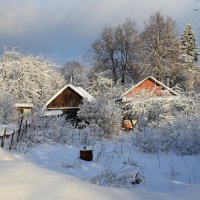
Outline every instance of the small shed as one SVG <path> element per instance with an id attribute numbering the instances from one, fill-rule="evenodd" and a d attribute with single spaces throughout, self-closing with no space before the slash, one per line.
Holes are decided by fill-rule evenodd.
<path id="1" fill-rule="evenodd" d="M 124 100 L 126 100 L 136 95 L 141 95 L 139 94 L 148 95 L 162 96 L 165 95 L 178 95 L 176 92 L 161 82 L 155 79 L 154 77 L 150 76 L 149 76 L 131 88 L 121 95 L 121 99 Z"/>
<path id="2" fill-rule="evenodd" d="M 17 113 L 18 113 L 24 116 L 30 116 L 30 115 L 32 112 L 34 108 L 34 105 L 31 103 L 16 103 L 15 105 Z"/>
<path id="3" fill-rule="evenodd" d="M 64 114 L 66 114 L 67 118 L 71 119 L 76 118 L 77 114 L 77 112 L 79 109 L 80 105 L 84 99 L 90 102 L 94 100 L 93 96 L 92 96 L 86 91 L 82 88 L 80 87 L 76 87 L 70 84 L 64 87 L 58 92 L 48 101 L 46 103 L 43 107 L 42 110 L 42 115 L 45 116 L 56 116 Z"/>

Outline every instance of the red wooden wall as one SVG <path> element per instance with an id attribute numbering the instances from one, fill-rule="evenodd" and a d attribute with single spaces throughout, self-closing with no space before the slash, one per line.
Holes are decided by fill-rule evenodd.
<path id="1" fill-rule="evenodd" d="M 142 93 L 147 94 L 151 94 L 157 96 L 161 96 L 164 89 L 159 85 L 152 80 L 150 79 L 148 79 L 146 80 L 137 86 L 135 87 L 130 91 L 128 93 L 126 96 L 129 97 L 131 97 L 138 94 Z"/>

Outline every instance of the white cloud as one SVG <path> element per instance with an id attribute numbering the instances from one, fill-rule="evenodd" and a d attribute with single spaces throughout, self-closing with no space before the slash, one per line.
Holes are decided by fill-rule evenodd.
<path id="1" fill-rule="evenodd" d="M 181 29 L 183 28 L 184 24 L 189 23 L 196 29 L 199 27 L 198 14 L 192 10 L 199 5 L 193 0 L 113 0 L 44 0 L 0 0 L 0 44 L 4 44 L 5 41 L 10 44 L 12 40 L 16 43 L 24 45 L 30 49 L 33 48 L 41 49 L 54 52 L 58 49 L 64 49 L 64 45 L 70 46 L 76 42 L 80 42 L 83 40 L 91 42 L 91 38 L 97 38 L 104 26 L 108 24 L 115 25 L 122 23 L 125 19 L 130 18 L 135 20 L 141 30 L 143 26 L 143 22 L 148 19 L 149 15 L 156 11 L 160 11 L 164 14 L 173 17 Z"/>
<path id="2" fill-rule="evenodd" d="M 0 11 L 1 15 L 0 20 L 0 34 L 9 35 L 16 35 L 25 34 L 31 31 L 43 31 L 49 29 L 53 29 L 62 26 L 70 26 L 70 28 L 87 32 L 95 30 L 107 24 L 117 24 L 121 22 L 126 18 L 134 18 L 140 25 L 152 13 L 158 11 L 158 10 L 179 20 L 183 19 L 193 12 L 192 9 L 196 5 L 190 0 L 142 0 L 91 0 L 53 0 L 22 0 L 4 1 L 0 1 L 1 6 Z"/>

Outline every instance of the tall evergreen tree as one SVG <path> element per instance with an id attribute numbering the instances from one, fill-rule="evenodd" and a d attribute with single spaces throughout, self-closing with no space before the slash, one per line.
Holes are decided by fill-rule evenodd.
<path id="1" fill-rule="evenodd" d="M 186 64 L 196 64 L 198 60 L 198 52 L 197 39 L 195 34 L 192 30 L 192 28 L 190 24 L 187 24 L 185 27 L 184 31 L 181 35 L 181 42 L 182 58 L 182 62 Z"/>
<path id="2" fill-rule="evenodd" d="M 181 60 L 183 64 L 182 72 L 184 73 L 184 78 L 183 87 L 187 90 L 194 90 L 199 92 L 200 90 L 199 88 L 200 84 L 199 78 L 200 74 L 200 69 L 197 65 L 199 52 L 198 53 L 197 39 L 194 32 L 193 33 L 192 28 L 190 24 L 188 24 L 187 26 L 186 24 L 184 31 L 181 35 Z"/>

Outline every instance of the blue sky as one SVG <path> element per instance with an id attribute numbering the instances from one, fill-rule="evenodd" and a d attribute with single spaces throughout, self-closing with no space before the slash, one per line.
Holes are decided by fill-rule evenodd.
<path id="1" fill-rule="evenodd" d="M 129 18 L 136 21 L 138 28 L 142 30 L 144 22 L 154 12 L 159 11 L 165 15 L 171 16 L 177 23 L 180 32 L 182 32 L 185 25 L 186 24 L 190 23 L 197 36 L 200 35 L 200 14 L 192 9 L 200 7 L 200 3 L 195 0 L 0 0 L 0 51 L 6 46 L 11 47 L 17 47 L 25 52 L 43 56 L 49 58 L 60 65 L 71 60 L 79 60 L 81 63 L 85 54 L 95 40 L 106 25 L 117 25 Z"/>

